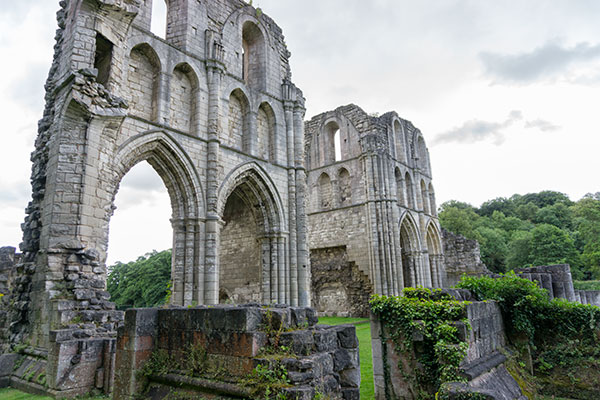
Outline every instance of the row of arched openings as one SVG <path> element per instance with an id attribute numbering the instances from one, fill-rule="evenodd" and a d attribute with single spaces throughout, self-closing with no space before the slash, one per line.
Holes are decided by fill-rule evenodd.
<path id="1" fill-rule="evenodd" d="M 235 89 L 229 97 L 229 121 L 228 126 L 223 132 L 222 143 L 226 146 L 269 160 L 275 160 L 275 113 L 269 104 L 265 102 L 260 105 L 257 114 L 251 113 L 249 101 L 244 93 L 239 89 Z M 133 49 L 131 53 L 128 80 L 130 107 L 130 112 L 149 121 L 159 121 L 158 110 L 160 76 L 160 60 L 152 48 L 147 44 L 141 44 Z M 170 89 L 169 114 L 169 125 L 175 129 L 187 132 L 193 132 L 195 128 L 197 115 L 197 106 L 196 101 L 199 84 L 198 79 L 191 66 L 183 62 L 175 67 L 171 80 Z M 251 135 L 252 129 L 251 124 L 256 124 L 256 138 Z"/>
<path id="2" fill-rule="evenodd" d="M 336 207 L 344 207 L 352 204 L 351 176 L 346 168 L 341 168 L 337 173 L 333 182 L 328 173 L 323 172 L 319 177 L 317 182 L 318 190 L 318 197 L 319 207 L 322 211 Z"/>
<path id="3" fill-rule="evenodd" d="M 264 90 L 266 87 L 266 58 L 267 48 L 264 34 L 258 26 L 252 21 L 247 21 L 242 25 L 241 60 L 240 70 L 242 78 L 248 86 Z M 151 23 L 151 32 L 162 39 L 166 39 L 168 11 L 168 6 L 165 0 L 153 0 L 152 6 Z"/>
<path id="4" fill-rule="evenodd" d="M 396 168 L 395 173 L 397 196 L 398 204 L 403 207 L 422 210 L 427 214 L 436 215 L 436 206 L 434 189 L 432 184 L 427 185 L 424 180 L 421 180 L 418 189 L 420 193 L 415 193 L 416 189 L 411 176 L 408 171 L 403 176 L 399 168 Z"/>

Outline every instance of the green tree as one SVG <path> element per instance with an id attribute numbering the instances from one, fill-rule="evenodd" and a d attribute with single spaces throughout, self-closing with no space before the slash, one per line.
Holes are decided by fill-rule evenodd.
<path id="1" fill-rule="evenodd" d="M 500 197 L 495 199 L 487 201 L 482 204 L 477 211 L 478 214 L 484 216 L 490 216 L 497 211 L 502 212 L 506 216 L 515 216 L 516 207 L 513 201 L 504 197 Z"/>
<path id="2" fill-rule="evenodd" d="M 563 263 L 567 263 L 571 265 L 573 274 L 575 279 L 582 279 L 579 269 L 580 265 L 580 258 L 578 253 L 575 248 L 574 241 L 566 232 L 555 226 L 547 224 L 542 224 L 535 227 L 531 232 L 531 250 L 529 260 L 532 265 L 543 265 Z"/>
<path id="3" fill-rule="evenodd" d="M 446 202 L 441 205 L 441 211 L 439 214 L 440 224 L 446 229 L 457 234 L 459 234 L 471 239 L 476 239 L 476 236 L 474 232 L 474 226 L 476 222 L 480 217 L 475 213 L 475 208 L 465 203 L 452 201 L 450 202 Z"/>
<path id="4" fill-rule="evenodd" d="M 513 236 L 508 246 L 507 266 L 509 270 L 513 270 L 525 267 L 530 265 L 530 257 L 532 236 L 531 232 L 525 231 L 517 231 Z"/>
<path id="5" fill-rule="evenodd" d="M 107 280 L 107 289 L 111 295 L 111 299 L 116 305 L 120 309 L 131 307 L 152 307 L 164 304 L 166 297 L 171 277 L 171 250 L 166 250 L 161 252 L 154 251 L 145 255 L 140 257 L 135 261 L 124 264 L 119 262 L 109 268 L 109 272 Z"/>
<path id="6" fill-rule="evenodd" d="M 491 271 L 500 273 L 505 271 L 508 248 L 505 241 L 503 230 L 484 227 L 478 227 L 475 231 L 479 238 L 482 260 Z"/>

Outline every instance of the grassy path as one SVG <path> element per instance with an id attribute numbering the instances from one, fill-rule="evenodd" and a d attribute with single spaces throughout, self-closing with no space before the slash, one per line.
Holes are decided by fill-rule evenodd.
<path id="1" fill-rule="evenodd" d="M 360 398 L 365 400 L 374 399 L 373 373 L 372 362 L 371 339 L 371 334 L 369 320 L 362 318 L 323 317 L 319 317 L 319 323 L 327 325 L 354 324 L 356 327 L 356 332 L 359 342 L 360 363 L 361 371 L 361 377 Z"/>

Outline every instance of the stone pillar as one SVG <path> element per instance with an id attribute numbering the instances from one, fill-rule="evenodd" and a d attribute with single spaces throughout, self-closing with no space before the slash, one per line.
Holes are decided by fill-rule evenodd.
<path id="1" fill-rule="evenodd" d="M 218 254 L 220 229 L 219 224 L 219 217 L 217 208 L 218 192 L 218 162 L 219 158 L 221 125 L 219 116 L 220 108 L 221 82 L 224 71 L 223 61 L 224 51 L 217 34 L 207 29 L 206 34 L 207 72 L 209 93 L 208 98 L 209 102 L 208 127 L 208 146 L 206 175 L 207 173 L 206 193 L 207 213 L 205 246 L 205 304 L 217 304 L 219 293 L 219 265 Z"/>
<path id="2" fill-rule="evenodd" d="M 290 304 L 293 306 L 298 306 L 299 302 L 298 298 L 299 294 L 298 289 L 298 263 L 297 254 L 298 250 L 297 235 L 297 216 L 296 183 L 294 134 L 295 126 L 294 114 L 293 113 L 294 107 L 292 99 L 292 87 L 288 84 L 284 84 L 283 87 L 285 101 L 284 102 L 285 121 L 287 142 L 288 189 L 288 207 L 289 229 L 290 240 L 288 244 L 289 252 L 289 258 L 291 295 Z"/>
<path id="3" fill-rule="evenodd" d="M 304 164 L 304 151 L 303 147 L 304 135 L 304 116 L 305 112 L 304 103 L 301 92 L 297 89 L 296 94 L 296 102 L 294 110 L 295 161 L 296 177 L 295 181 L 296 189 L 297 250 L 298 274 L 298 306 L 303 307 L 310 307 L 311 303 L 311 277 L 309 261 L 309 252 L 307 238 L 307 234 L 306 199 L 306 172 Z"/>

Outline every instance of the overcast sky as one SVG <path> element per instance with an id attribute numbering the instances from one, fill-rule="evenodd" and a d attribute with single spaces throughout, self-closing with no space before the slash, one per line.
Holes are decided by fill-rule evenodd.
<path id="1" fill-rule="evenodd" d="M 488 199 L 548 189 L 562 191 L 576 201 L 586 193 L 599 191 L 600 149 L 600 0 L 421 0 L 253 0 L 282 27 L 291 53 L 293 80 L 303 90 L 307 101 L 307 117 L 350 103 L 356 103 L 370 113 L 383 113 L 394 110 L 423 131 L 430 151 L 438 205 L 451 198 L 477 205 Z M 0 152 L 0 245 L 18 245 L 21 239 L 20 226 L 30 194 L 30 155 L 36 135 L 36 125 L 43 111 L 43 86 L 52 58 L 58 1 L 46 0 L 4 1 L 0 10 L 0 106 L 3 124 Z M 159 177 L 146 165 L 140 164 L 125 177 L 117 199 L 117 210 L 111 224 L 109 261 L 128 261 L 147 251 L 171 247 L 170 203 Z"/>

